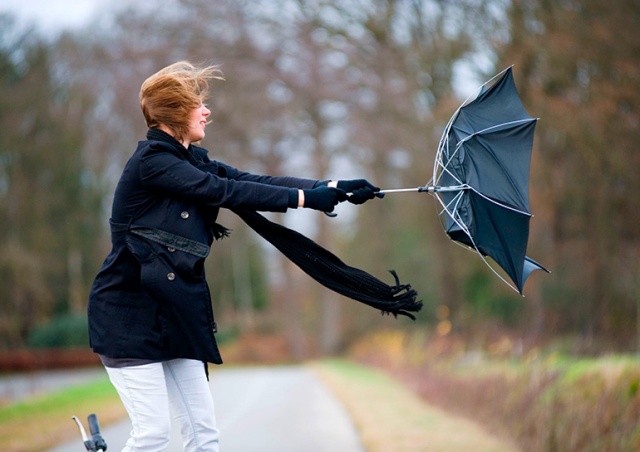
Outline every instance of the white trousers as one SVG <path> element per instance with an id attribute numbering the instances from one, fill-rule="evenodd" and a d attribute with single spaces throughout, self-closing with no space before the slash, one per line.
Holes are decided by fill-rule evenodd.
<path id="1" fill-rule="evenodd" d="M 219 432 L 216 425 L 213 401 L 202 362 L 193 360 L 178 359 L 159 363 L 119 368 L 106 368 L 112 383 L 118 392 L 132 423 L 132 433 L 122 452 L 161 452 L 168 446 L 171 428 L 171 416 L 179 423 L 183 441 L 184 451 L 195 452 L 217 452 Z"/>

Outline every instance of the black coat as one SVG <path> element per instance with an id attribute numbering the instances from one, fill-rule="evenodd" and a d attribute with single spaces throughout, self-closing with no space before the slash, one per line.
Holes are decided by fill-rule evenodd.
<path id="1" fill-rule="evenodd" d="M 204 262 L 214 238 L 213 228 L 219 208 L 242 207 L 255 210 L 283 212 L 297 203 L 297 188 L 313 188 L 319 181 L 301 178 L 260 176 L 240 171 L 222 163 L 209 160 L 206 150 L 195 146 L 186 149 L 168 134 L 152 129 L 138 147 L 126 165 L 115 192 L 111 220 L 112 248 L 95 279 L 90 293 L 88 310 L 90 343 L 95 352 L 113 358 L 135 358 L 161 360 L 187 358 L 216 363 L 222 363 L 214 335 L 217 330 L 204 271 Z"/>

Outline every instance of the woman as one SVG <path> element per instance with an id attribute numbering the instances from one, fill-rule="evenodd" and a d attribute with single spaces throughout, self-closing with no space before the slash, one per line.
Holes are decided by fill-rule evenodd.
<path id="1" fill-rule="evenodd" d="M 213 240 L 226 235 L 226 230 L 215 222 L 219 208 L 284 212 L 290 208 L 309 208 L 328 212 L 345 199 L 358 205 L 372 198 L 379 189 L 365 180 L 331 182 L 289 177 L 257 176 L 209 159 L 206 150 L 193 144 L 203 139 L 211 112 L 203 103 L 208 94 L 208 82 L 222 77 L 215 67 L 195 67 L 187 62 L 178 62 L 149 77 L 140 88 L 140 105 L 149 130 L 127 163 L 115 191 L 111 221 L 112 249 L 95 279 L 89 299 L 89 326 L 91 347 L 99 355 L 131 419 L 133 429 L 124 451 L 160 451 L 169 443 L 170 411 L 181 425 L 184 449 L 190 451 L 218 451 L 218 438 L 213 403 L 207 382 L 206 363 L 223 363 L 214 336 L 217 330 L 203 267 Z"/>

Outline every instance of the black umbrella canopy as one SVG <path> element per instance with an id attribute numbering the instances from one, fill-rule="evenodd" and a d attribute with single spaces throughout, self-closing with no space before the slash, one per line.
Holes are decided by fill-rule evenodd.
<path id="1" fill-rule="evenodd" d="M 513 282 L 518 292 L 522 294 L 524 284 L 531 271 L 546 269 L 526 256 L 529 231 L 530 210 L 529 201 L 529 173 L 534 131 L 537 120 L 529 115 L 522 104 L 513 79 L 512 68 L 508 68 L 491 81 L 484 85 L 475 99 L 460 108 L 450 121 L 441 140 L 434 179 L 437 185 L 433 190 L 443 205 L 445 229 L 450 238 L 474 249 L 482 256 L 489 256 L 502 268 Z"/>

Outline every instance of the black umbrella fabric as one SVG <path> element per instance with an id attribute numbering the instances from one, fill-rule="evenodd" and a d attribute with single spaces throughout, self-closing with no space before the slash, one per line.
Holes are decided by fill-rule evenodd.
<path id="1" fill-rule="evenodd" d="M 464 103 L 451 118 L 445 129 L 437 151 L 433 177 L 427 185 L 414 189 L 383 190 L 382 193 L 409 191 L 427 192 L 433 194 L 442 206 L 441 216 L 445 230 L 450 238 L 476 251 L 495 273 L 510 286 L 522 294 L 525 281 L 533 270 L 549 271 L 526 256 L 531 214 L 529 203 L 529 175 L 534 131 L 537 120 L 528 114 L 518 94 L 510 67 L 483 85 L 476 93 L 475 98 Z M 515 286 L 506 281 L 486 260 L 486 256 L 490 257 L 504 270 Z"/>
<path id="2" fill-rule="evenodd" d="M 525 255 L 528 241 L 530 213 L 529 196 L 529 174 L 534 131 L 537 120 L 529 115 L 522 104 L 513 79 L 512 68 L 508 68 L 496 77 L 491 85 L 485 84 L 476 98 L 459 109 L 447 126 L 438 150 L 435 180 L 438 185 L 458 188 L 436 191 L 443 206 L 445 229 L 450 238 L 472 248 L 482 255 L 491 257 L 510 277 L 520 295 L 527 278 L 532 271 L 546 269 Z"/>

